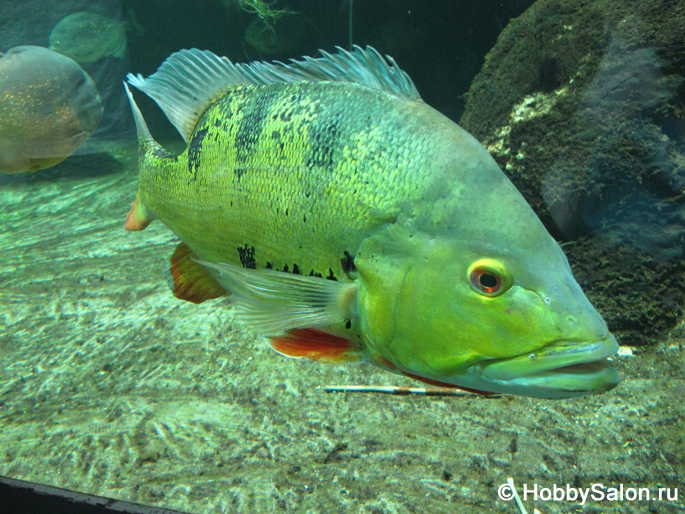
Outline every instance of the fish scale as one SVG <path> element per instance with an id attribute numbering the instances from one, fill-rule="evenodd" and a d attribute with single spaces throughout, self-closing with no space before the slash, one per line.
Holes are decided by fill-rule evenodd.
<path id="1" fill-rule="evenodd" d="M 204 260 L 240 264 L 240 249 L 253 247 L 256 268 L 291 269 L 295 266 L 303 273 L 347 280 L 341 264 L 345 250 L 354 256 L 361 241 L 398 212 L 399 205 L 424 188 L 420 182 L 426 176 L 407 172 L 431 157 L 424 152 L 406 150 L 411 144 L 398 129 L 408 120 L 401 99 L 351 84 L 296 83 L 283 86 L 258 86 L 237 88 L 211 106 L 199 120 L 187 150 L 178 157 L 143 156 L 139 188 L 141 201 Z M 377 144 L 378 139 L 385 141 L 395 139 L 397 145 Z"/>

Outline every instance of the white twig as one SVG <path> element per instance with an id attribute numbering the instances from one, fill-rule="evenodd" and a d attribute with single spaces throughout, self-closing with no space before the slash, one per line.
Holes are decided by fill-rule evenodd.
<path id="1" fill-rule="evenodd" d="M 502 397 L 498 394 L 491 394 L 483 395 L 467 392 L 453 388 L 423 388 L 411 387 L 389 386 L 342 385 L 328 385 L 324 387 L 327 393 L 338 392 L 377 393 L 396 395 L 411 395 L 409 394 L 428 396 L 442 396 L 465 397 L 487 398 L 489 399 Z"/>
<path id="2" fill-rule="evenodd" d="M 512 477 L 507 478 L 507 483 L 511 489 L 512 493 L 513 493 L 514 499 L 519 509 L 521 514 L 528 514 L 528 513 L 521 500 L 518 494 Z M 534 508 L 533 514 L 542 514 L 538 509 Z"/>

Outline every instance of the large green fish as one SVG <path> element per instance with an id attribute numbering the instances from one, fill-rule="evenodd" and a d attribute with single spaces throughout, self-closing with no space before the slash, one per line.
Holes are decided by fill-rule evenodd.
<path id="1" fill-rule="evenodd" d="M 423 102 L 409 77 L 389 58 L 385 59 L 370 47 L 287 64 L 234 64 L 207 51 L 183 50 L 169 57 L 156 73 L 148 78 L 129 76 L 128 82 L 155 99 L 189 145 L 182 155 L 167 154 L 152 138 L 129 90 L 140 141 L 140 187 L 124 228 L 139 231 L 158 218 L 182 240 L 171 260 L 170 279 L 176 297 L 198 302 L 230 293 L 240 319 L 282 354 L 330 362 L 366 361 L 419 380 L 472 390 L 547 398 L 563 398 L 607 391 L 618 383 L 618 374 L 607 359 L 616 353 L 618 345 L 574 278 L 563 252 L 481 144 L 457 125 Z"/>

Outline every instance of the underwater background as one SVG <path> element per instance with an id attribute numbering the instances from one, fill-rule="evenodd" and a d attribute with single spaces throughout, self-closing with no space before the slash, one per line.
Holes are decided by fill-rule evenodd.
<path id="1" fill-rule="evenodd" d="M 651 498 L 581 499 L 524 498 L 528 511 L 605 513 L 682 512 L 685 508 L 684 354 L 685 260 L 685 6 L 681 1 L 576 0 L 426 2 L 378 0 L 265 2 L 256 0 L 30 1 L 0 0 L 0 53 L 22 45 L 44 46 L 72 56 L 96 83 L 103 105 L 103 119 L 89 140 L 59 165 L 35 172 L 0 177 L 0 475 L 186 512 L 439 513 L 520 512 L 514 501 L 504 502 L 497 493 L 510 476 L 519 488 L 588 488 L 647 489 Z M 285 358 L 267 348 L 236 321 L 228 299 L 194 305 L 172 297 L 163 274 L 178 239 L 160 223 L 137 235 L 122 230 L 138 181 L 138 151 L 131 111 L 121 83 L 128 72 L 150 75 L 171 54 L 183 48 L 206 49 L 237 62 L 298 58 L 351 45 L 371 46 L 392 57 L 412 78 L 425 101 L 469 131 L 487 148 L 562 246 L 577 279 L 622 346 L 614 360 L 623 378 L 617 388 L 602 395 L 563 400 L 540 400 L 510 396 L 495 399 L 333 394 L 323 391 L 326 384 L 414 385 L 418 383 L 368 366 L 329 366 Z M 152 100 L 136 95 L 154 137 L 169 151 L 182 152 L 185 144 Z M 96 15 L 97 30 L 86 35 L 73 17 L 55 33 L 62 21 L 77 13 Z"/>

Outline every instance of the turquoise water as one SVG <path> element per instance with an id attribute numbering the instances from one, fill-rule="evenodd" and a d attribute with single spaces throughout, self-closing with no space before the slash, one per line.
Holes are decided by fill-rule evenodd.
<path id="1" fill-rule="evenodd" d="M 541 496 L 523 498 L 527 511 L 608 513 L 679 512 L 684 509 L 683 383 L 684 355 L 682 251 L 684 151 L 682 33 L 676 30 L 685 14 L 677 2 L 644 5 L 627 15 L 620 2 L 592 2 L 580 8 L 572 2 L 437 3 L 428 7 L 418 2 L 284 2 L 273 5 L 295 11 L 280 51 L 266 55 L 266 43 L 249 42 L 248 28 L 260 20 L 252 11 L 207 0 L 190 9 L 183 2 L 52 2 L 47 16 L 43 5 L 9 3 L 0 15 L 0 52 L 21 44 L 47 45 L 51 28 L 68 13 L 89 10 L 143 27 L 144 31 L 127 30 L 127 54 L 83 64 L 101 90 L 105 107 L 104 125 L 82 151 L 54 167 L 31 174 L 0 176 L 0 475 L 185 512 L 439 513 L 520 512 L 514 503 L 497 496 L 510 476 L 520 491 L 537 485 Z M 623 347 L 614 360 L 623 380 L 616 389 L 601 395 L 564 400 L 540 400 L 506 395 L 497 399 L 325 393 L 326 384 L 422 385 L 367 365 L 330 366 L 278 356 L 237 321 L 228 299 L 195 305 L 177 300 L 169 293 L 164 272 L 178 239 L 159 222 L 140 233 L 122 229 L 137 188 L 137 150 L 121 81 L 127 72 L 150 74 L 175 50 L 193 47 L 206 48 L 237 61 L 294 58 L 349 44 L 349 5 L 353 5 L 353 42 L 374 45 L 391 55 L 412 76 L 425 101 L 472 131 L 496 158 L 566 250 L 577 278 Z M 569 196 L 566 210 L 547 200 L 553 187 L 528 170 L 552 169 L 555 183 L 569 184 L 568 168 L 594 187 L 584 196 Z M 181 152 L 184 144 L 152 103 L 136 96 L 156 138 L 171 152 Z M 568 490 L 593 488 L 606 494 L 623 486 L 623 497 L 569 499 Z M 518 74 L 509 66 L 510 58 L 537 71 Z M 646 489 L 653 499 L 631 499 L 631 491 Z M 562 498 L 545 497 L 556 485 L 568 493 Z M 655 25 L 665 28 L 654 37 L 645 36 Z"/>

